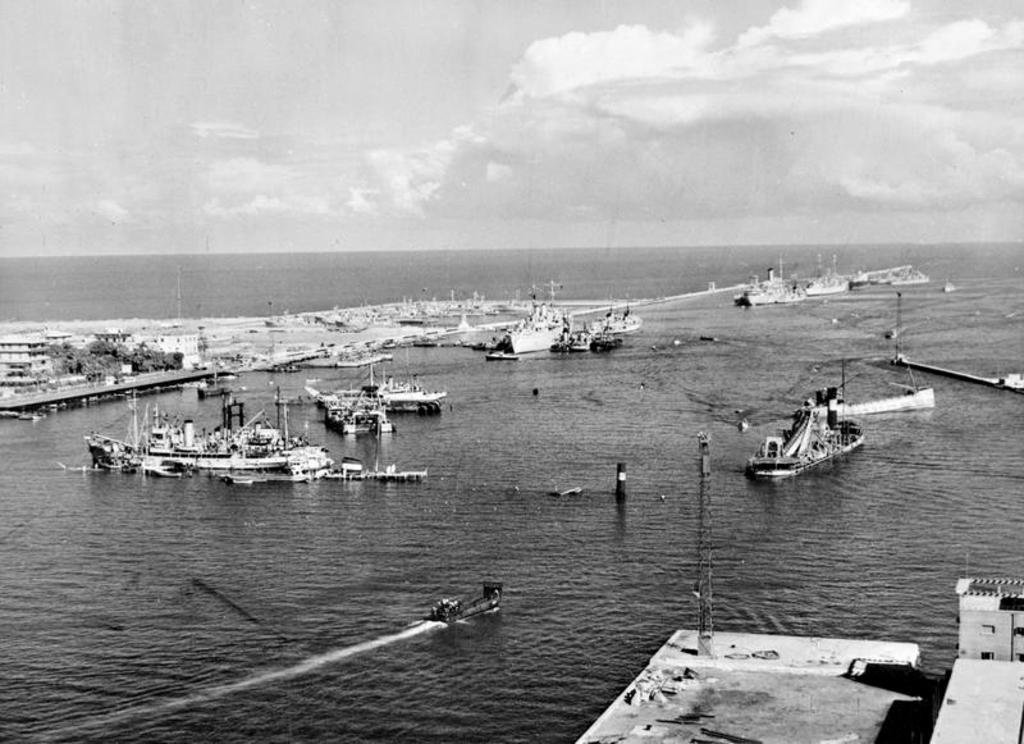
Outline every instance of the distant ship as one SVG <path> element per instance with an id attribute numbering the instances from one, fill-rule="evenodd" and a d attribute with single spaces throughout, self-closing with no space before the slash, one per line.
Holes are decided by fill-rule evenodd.
<path id="1" fill-rule="evenodd" d="M 639 331 L 642 325 L 642 319 L 630 313 L 628 306 L 622 313 L 617 313 L 611 310 L 604 317 L 592 323 L 589 328 L 589 332 L 595 336 L 601 335 L 603 336 L 633 333 Z"/>
<path id="2" fill-rule="evenodd" d="M 851 289 L 874 285 L 887 285 L 900 286 L 926 283 L 930 282 L 930 277 L 922 272 L 915 269 L 910 265 L 896 267 L 874 271 L 862 271 L 851 278 L 849 284 Z"/>
<path id="3" fill-rule="evenodd" d="M 788 282 L 780 278 L 775 277 L 773 268 L 768 268 L 768 279 L 763 282 L 757 282 L 756 276 L 749 286 L 739 295 L 734 298 L 735 304 L 742 307 L 748 307 L 772 304 L 786 304 L 805 300 L 807 296 L 805 289 L 794 282 Z"/>
<path id="4" fill-rule="evenodd" d="M 849 277 L 839 274 L 836 268 L 836 259 L 834 255 L 832 268 L 827 272 L 822 272 L 819 257 L 819 276 L 812 279 L 804 286 L 804 290 L 809 297 L 839 294 L 849 291 Z"/>

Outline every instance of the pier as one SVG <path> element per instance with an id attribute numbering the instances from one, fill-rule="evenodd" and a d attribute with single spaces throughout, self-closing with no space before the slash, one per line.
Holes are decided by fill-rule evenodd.
<path id="1" fill-rule="evenodd" d="M 941 376 L 1019 393 L 1024 393 L 1024 376 L 1017 374 L 1012 374 L 1002 378 L 988 378 L 937 366 L 911 361 L 901 354 L 892 359 L 892 364 Z"/>
<path id="2" fill-rule="evenodd" d="M 94 398 L 101 399 L 136 392 L 145 392 L 163 388 L 177 386 L 185 383 L 214 378 L 216 373 L 213 369 L 180 370 L 164 372 L 142 373 L 134 376 L 131 380 L 118 383 L 76 386 L 29 394 L 18 394 L 0 399 L 0 411 L 23 412 L 54 405 L 66 405 L 80 403 Z"/>

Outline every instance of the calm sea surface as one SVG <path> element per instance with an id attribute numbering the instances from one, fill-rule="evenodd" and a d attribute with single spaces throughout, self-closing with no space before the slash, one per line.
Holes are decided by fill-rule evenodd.
<path id="1" fill-rule="evenodd" d="M 438 418 L 397 418 L 398 432 L 380 443 L 345 440 L 326 430 L 312 405 L 290 408 L 290 423 L 340 455 L 430 472 L 423 484 L 341 483 L 231 485 L 203 476 L 179 480 L 61 470 L 88 462 L 82 436 L 93 430 L 122 435 L 130 422 L 124 400 L 62 411 L 35 423 L 0 419 L 0 670 L 0 739 L 39 741 L 246 741 L 565 742 L 577 738 L 673 631 L 695 625 L 697 431 L 712 434 L 715 624 L 719 630 L 877 638 L 921 643 L 927 669 L 945 668 L 955 654 L 957 576 L 1022 574 L 1023 396 L 939 378 L 917 378 L 935 386 L 935 410 L 863 418 L 867 444 L 844 460 L 784 483 L 752 483 L 741 474 L 746 458 L 815 388 L 839 383 L 844 363 L 850 400 L 889 395 L 910 378 L 884 363 L 893 350 L 883 333 L 895 323 L 895 291 L 881 288 L 791 306 L 739 310 L 727 294 L 639 309 L 644 330 L 609 355 L 530 355 L 518 363 L 492 364 L 465 348 L 402 348 L 393 363 L 396 374 L 417 373 L 427 387 L 448 390 L 451 406 Z M 0 318 L 27 320 L 175 315 L 177 267 L 181 266 L 185 316 L 309 310 L 412 297 L 481 293 L 498 300 L 553 278 L 566 298 L 650 297 L 738 281 L 779 261 L 775 248 L 762 250 L 292 256 L 120 258 L 0 261 Z M 904 288 L 905 350 L 911 357 L 991 376 L 1024 370 L 1024 282 L 1017 248 L 850 248 L 839 253 L 840 271 L 912 263 L 932 276 L 932 284 Z M 408 627 L 440 595 L 475 595 L 490 578 L 505 582 L 502 612 L 425 633 Z M 248 413 L 272 405 L 275 386 L 295 397 L 312 376 L 323 389 L 357 382 L 355 370 L 308 371 L 287 375 L 248 374 L 239 380 Z M 219 420 L 218 406 L 187 389 L 140 399 L 209 426 Z M 784 249 L 785 270 L 813 274 L 818 250 Z M 613 496 L 616 462 L 627 464 L 628 501 L 618 509 Z M 552 499 L 549 490 L 582 486 L 582 496 Z M 743 434 L 734 425 L 742 415 L 753 425 Z M 959 291 L 942 293 L 947 278 Z"/>

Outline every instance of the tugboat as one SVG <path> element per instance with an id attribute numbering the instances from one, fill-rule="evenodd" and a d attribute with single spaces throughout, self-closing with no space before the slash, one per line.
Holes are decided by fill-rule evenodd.
<path id="1" fill-rule="evenodd" d="M 456 598 L 445 598 L 441 599 L 433 605 L 429 613 L 424 619 L 431 621 L 451 623 L 487 612 L 499 610 L 503 587 L 501 583 L 483 583 L 482 596 L 477 598 L 466 604 Z"/>
<path id="2" fill-rule="evenodd" d="M 837 387 L 817 391 L 816 401 L 809 401 L 795 412 L 792 428 L 773 436 L 767 437 L 755 455 L 749 459 L 744 474 L 753 479 L 771 479 L 795 476 L 807 469 L 859 447 L 863 442 L 864 437 L 860 426 L 852 421 L 838 420 L 839 398 Z"/>

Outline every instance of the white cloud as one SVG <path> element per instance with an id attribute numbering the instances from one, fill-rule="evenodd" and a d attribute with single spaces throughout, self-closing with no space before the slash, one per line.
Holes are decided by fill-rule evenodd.
<path id="1" fill-rule="evenodd" d="M 845 27 L 894 20 L 904 17 L 910 11 L 910 4 L 901 0 L 803 0 L 796 9 L 783 7 L 772 15 L 767 26 L 752 28 L 740 36 L 737 44 L 742 47 L 757 45 L 773 38 L 784 39 L 798 39 Z"/>
<path id="2" fill-rule="evenodd" d="M 890 0 L 843 4 L 811 0 L 773 15 L 768 26 L 749 31 L 733 46 L 712 50 L 709 26 L 695 22 L 677 34 L 630 26 L 589 34 L 575 33 L 532 43 L 510 73 L 515 91 L 482 118 L 434 145 L 411 150 L 377 150 L 369 157 L 366 187 L 381 215 L 532 217 L 548 219 L 685 219 L 875 208 L 943 209 L 1024 198 L 1024 100 L 1004 94 L 989 100 L 972 92 L 981 59 L 986 80 L 1000 80 L 1008 92 L 1019 77 L 1024 26 L 1016 20 L 996 28 L 973 18 L 934 28 L 910 27 L 907 3 Z M 900 34 L 871 35 L 871 43 L 838 48 L 812 36 L 836 29 L 883 21 L 900 22 Z"/>
<path id="3" fill-rule="evenodd" d="M 115 224 L 128 221 L 131 216 L 128 211 L 115 201 L 107 199 L 98 202 L 95 206 L 95 212 L 105 219 Z"/>
<path id="4" fill-rule="evenodd" d="M 232 139 L 259 139 L 259 132 L 240 124 L 220 121 L 193 122 L 190 127 L 194 135 L 203 138 L 210 137 Z"/>
<path id="5" fill-rule="evenodd" d="M 380 193 L 375 189 L 364 189 L 349 187 L 350 197 L 346 204 L 349 209 L 356 214 L 375 215 L 379 212 L 379 208 L 374 198 Z"/>
<path id="6" fill-rule="evenodd" d="M 713 37 L 711 26 L 694 22 L 680 34 L 653 31 L 643 26 L 621 26 L 613 31 L 586 34 L 577 32 L 532 43 L 512 72 L 512 81 L 518 90 L 529 96 L 545 96 L 609 80 L 656 77 L 676 74 L 681 70 L 692 68 L 700 62 Z"/>
<path id="7" fill-rule="evenodd" d="M 284 198 L 259 194 L 248 200 L 227 207 L 217 199 L 210 200 L 204 207 L 204 212 L 210 215 L 222 217 L 251 216 L 270 214 L 284 215 L 288 214 L 303 215 L 317 215 L 326 216 L 332 213 L 329 199 L 322 197 L 290 196 Z"/>
<path id="8" fill-rule="evenodd" d="M 212 162 L 207 175 L 207 184 L 212 191 L 221 193 L 258 192 L 265 192 L 283 187 L 295 177 L 292 170 L 285 166 L 265 163 L 253 158 L 233 158 L 233 159 Z"/>

